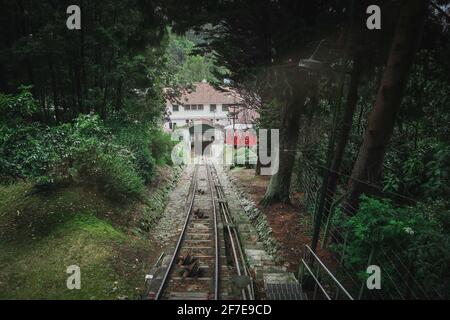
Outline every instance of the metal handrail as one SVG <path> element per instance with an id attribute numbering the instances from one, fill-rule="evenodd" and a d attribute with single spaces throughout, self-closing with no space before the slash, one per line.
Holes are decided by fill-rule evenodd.
<path id="1" fill-rule="evenodd" d="M 313 273 L 311 269 L 308 267 L 307 262 L 303 259 L 301 260 L 303 264 L 306 268 L 307 270 L 316 282 L 316 283 L 322 291 L 328 300 L 331 300 L 331 298 L 327 293 L 326 291 L 321 284 L 319 280 Z"/>
<path id="2" fill-rule="evenodd" d="M 353 300 L 355 299 L 350 295 L 350 294 L 333 274 L 325 265 L 321 260 L 315 253 L 308 245 L 305 245 L 305 248 L 304 259 L 301 260 L 303 264 L 314 279 L 316 283 L 321 289 L 330 301 L 331 299 L 329 296 L 325 291 L 318 278 L 314 276 L 314 275 L 311 270 L 308 266 L 306 261 L 305 261 L 308 250 L 310 255 L 314 258 L 325 271 L 328 275 L 333 281 L 340 290 L 346 295 L 348 299 Z"/>

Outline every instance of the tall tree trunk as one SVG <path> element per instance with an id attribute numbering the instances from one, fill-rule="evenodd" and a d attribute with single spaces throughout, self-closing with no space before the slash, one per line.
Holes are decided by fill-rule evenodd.
<path id="1" fill-rule="evenodd" d="M 257 161 L 255 169 L 255 176 L 257 176 L 261 175 L 261 166 L 262 166 L 259 155 L 258 153 Z M 258 148 L 259 150 L 259 145 Z"/>
<path id="2" fill-rule="evenodd" d="M 109 84 L 107 78 L 110 74 L 111 69 L 112 61 L 114 57 L 114 51 L 111 47 L 111 54 L 107 64 L 107 70 L 103 75 L 104 88 L 103 89 L 103 100 L 101 106 L 101 110 L 100 112 L 102 119 L 106 119 L 107 115 L 107 103 Z"/>
<path id="3" fill-rule="evenodd" d="M 121 109 L 122 105 L 122 98 L 123 82 L 121 77 L 118 81 L 116 88 L 116 100 L 115 107 L 116 111 L 119 111 Z"/>
<path id="4" fill-rule="evenodd" d="M 72 119 L 75 119 L 81 111 L 80 107 L 79 102 L 77 99 L 77 87 L 75 79 L 75 74 L 74 67 L 73 63 L 69 63 L 68 62 L 71 87 L 71 95 L 72 105 L 71 107 Z"/>
<path id="5" fill-rule="evenodd" d="M 75 84 L 77 100 L 79 108 L 80 113 L 87 113 L 85 109 L 83 96 L 82 89 L 82 83 L 81 79 L 80 72 L 77 66 L 76 65 L 74 69 L 73 67 L 74 73 Z"/>
<path id="6" fill-rule="evenodd" d="M 106 83 L 104 88 L 103 99 L 101 107 L 101 112 L 100 110 L 101 118 L 104 120 L 106 120 L 107 115 L 106 112 L 107 98 L 108 92 L 108 84 Z"/>
<path id="7" fill-rule="evenodd" d="M 258 146 L 257 153 L 257 161 L 255 171 L 255 176 L 257 176 L 261 175 L 261 169 L 269 166 L 267 165 L 263 165 L 261 162 L 260 145 L 259 136 L 259 129 L 258 132 L 258 141 L 257 148 Z M 262 129 L 266 129 L 267 131 L 267 140 L 266 149 L 268 150 L 261 151 L 266 156 L 270 157 L 271 155 L 271 133 L 270 129 L 271 129 L 269 126 L 265 125 L 266 126 L 259 128 Z"/>
<path id="8" fill-rule="evenodd" d="M 282 121 L 282 126 L 280 131 L 279 160 L 278 172 L 272 176 L 264 197 L 260 204 L 267 206 L 276 202 L 289 203 L 290 199 L 290 188 L 292 172 L 295 158 L 295 151 L 298 139 L 300 126 L 300 113 L 301 105 L 305 102 L 299 99 L 295 102 L 291 102 L 286 106 Z"/>
<path id="9" fill-rule="evenodd" d="M 350 83 L 347 95 L 346 104 L 344 114 L 342 121 L 342 125 L 335 150 L 333 156 L 332 163 L 326 187 L 327 193 L 327 197 L 325 203 L 325 207 L 324 216 L 327 217 L 329 213 L 337 187 L 339 177 L 338 173 L 340 169 L 345 151 L 350 135 L 353 123 L 353 120 L 357 105 L 358 99 L 358 90 L 361 79 L 363 64 L 363 59 L 359 55 L 354 58 L 354 66 L 352 72 Z"/>
<path id="10" fill-rule="evenodd" d="M 381 176 L 382 167 L 387 147 L 392 135 L 396 117 L 399 111 L 415 55 L 420 43 L 427 15 L 428 0 L 410 0 L 404 1 L 395 33 L 387 64 L 377 96 L 375 104 L 368 121 L 368 127 L 348 184 L 349 188 L 346 203 L 346 211 L 351 214 L 355 213 L 358 208 L 360 195 L 372 190 L 370 185 L 378 182 Z"/>
<path id="11" fill-rule="evenodd" d="M 81 98 L 83 101 L 83 105 L 86 109 L 86 113 L 90 113 L 89 107 L 91 106 L 86 106 L 86 102 L 88 98 L 88 88 L 86 71 L 85 60 L 85 35 L 86 23 L 87 19 L 85 19 L 85 14 L 81 14 L 81 23 L 82 27 L 80 31 L 80 53 L 81 75 L 80 84 Z M 89 11 L 84 6 L 83 0 L 80 0 L 80 6 L 85 13 Z"/>
<path id="12" fill-rule="evenodd" d="M 54 68 L 51 54 L 48 54 L 48 66 L 50 71 L 51 79 L 51 85 L 52 89 L 53 99 L 54 112 L 56 120 L 57 123 L 61 121 L 61 117 L 59 109 L 60 105 L 58 97 L 57 84 Z"/>
<path id="13" fill-rule="evenodd" d="M 267 206 L 275 202 L 290 203 L 290 189 L 292 173 L 295 159 L 295 152 L 297 145 L 299 135 L 301 114 L 304 108 L 306 97 L 304 89 L 300 86 L 306 82 L 300 80 L 301 75 L 295 73 L 290 75 L 291 83 L 296 83 L 295 87 L 291 88 L 292 92 L 292 96 L 288 98 L 283 110 L 282 115 L 280 128 L 279 161 L 278 172 L 272 176 L 264 197 L 261 201 L 262 205 Z"/>

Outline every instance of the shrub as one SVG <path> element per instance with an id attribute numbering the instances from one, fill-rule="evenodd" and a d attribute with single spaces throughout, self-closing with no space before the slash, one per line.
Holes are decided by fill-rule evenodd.
<path id="1" fill-rule="evenodd" d="M 154 175 L 154 169 L 155 165 L 171 164 L 171 152 L 174 145 L 170 136 L 158 129 L 152 129 L 148 123 L 138 123 L 126 124 L 122 123 L 113 125 L 117 143 L 130 149 L 135 154 L 134 163 L 140 175 L 146 183 L 150 183 L 153 179 Z"/>
<path id="2" fill-rule="evenodd" d="M 161 165 L 167 164 L 171 164 L 171 155 L 172 149 L 175 144 L 171 139 L 170 135 L 160 130 L 151 130 L 151 136 L 150 149 L 152 154 L 156 155 L 157 163 Z"/>
<path id="3" fill-rule="evenodd" d="M 68 154 L 70 161 L 68 162 L 69 166 L 70 176 L 76 180 L 82 181 L 95 184 L 102 190 L 113 197 L 120 196 L 129 196 L 138 197 L 142 195 L 144 191 L 144 184 L 143 180 L 139 175 L 134 164 L 135 156 L 131 151 L 124 147 L 113 143 L 108 131 L 103 125 L 98 116 L 80 116 L 74 124 L 71 136 L 71 143 Z"/>
<path id="4" fill-rule="evenodd" d="M 16 127 L 0 126 L 0 175 L 5 181 L 7 176 L 13 179 L 18 178 L 31 179 L 38 188 L 48 188 L 56 185 L 61 182 L 67 182 L 74 181 L 80 183 L 94 184 L 113 197 L 124 196 L 140 197 L 144 191 L 144 181 L 140 176 L 135 164 L 136 156 L 125 147 L 114 143 L 111 135 L 97 115 L 80 115 L 73 124 L 65 124 L 54 127 L 46 127 L 38 125 L 23 125 Z"/>
<path id="5" fill-rule="evenodd" d="M 27 86 L 20 86 L 18 95 L 13 95 L 0 93 L 0 113 L 2 116 L 1 122 L 6 123 L 10 126 L 14 126 L 23 122 L 23 120 L 31 117 L 37 110 L 37 101 L 33 97 L 30 91 L 31 87 Z"/>
<path id="6" fill-rule="evenodd" d="M 438 141 L 434 138 L 427 138 L 418 142 L 416 148 L 410 147 L 410 151 L 403 155 L 397 153 L 392 151 L 388 153 L 386 163 L 388 169 L 384 176 L 384 189 L 388 191 L 406 194 L 412 197 L 419 197 L 437 199 L 445 199 L 450 192 L 450 144 Z"/>
<path id="7" fill-rule="evenodd" d="M 142 196 L 144 192 L 144 184 L 143 180 L 133 168 L 130 154 L 125 150 L 113 145 L 92 145 L 86 149 L 82 148 L 74 150 L 73 155 L 74 163 L 72 169 L 80 181 L 94 184 L 112 198 L 125 196 L 138 197 Z"/>
<path id="8" fill-rule="evenodd" d="M 29 91 L 29 87 L 20 87 L 18 95 L 0 94 L 0 112 L 2 116 L 0 119 L 0 178 L 3 180 L 7 179 L 24 178 L 31 176 L 38 176 L 45 173 L 54 159 L 55 155 L 52 149 L 52 141 L 48 130 L 43 130 L 43 127 L 30 121 L 32 116 L 37 109 L 37 104 Z"/>
<path id="9" fill-rule="evenodd" d="M 115 141 L 119 144 L 125 146 L 131 150 L 134 154 L 133 162 L 140 176 L 144 179 L 145 183 L 149 183 L 152 181 L 154 173 L 154 168 L 156 161 L 149 147 L 151 136 L 147 126 L 139 124 L 116 126 L 116 136 Z"/>
<path id="10" fill-rule="evenodd" d="M 159 130 L 151 129 L 150 122 L 118 121 L 106 124 L 95 114 L 79 115 L 72 124 L 62 124 L 51 127 L 31 122 L 33 116 L 36 111 L 36 102 L 26 87 L 17 95 L 0 95 L 0 112 L 11 116 L 0 120 L 0 178 L 3 182 L 19 178 L 32 180 L 37 188 L 48 188 L 73 181 L 80 183 L 93 184 L 113 197 L 123 196 L 140 197 L 144 192 L 144 184 L 152 182 L 156 164 L 162 165 L 169 163 L 172 144 L 168 135 Z"/>
<path id="11" fill-rule="evenodd" d="M 448 232 L 445 232 L 443 223 L 440 219 L 441 215 L 428 214 L 434 209 L 428 205 L 418 205 L 414 207 L 395 207 L 390 200 L 370 198 L 363 195 L 359 210 L 354 217 L 345 217 L 340 211 L 335 217 L 335 225 L 342 230 L 348 231 L 345 244 L 335 244 L 332 249 L 344 255 L 344 267 L 353 270 L 360 270 L 359 276 L 364 280 L 368 263 L 379 265 L 382 269 L 384 276 L 383 292 L 388 296 L 399 297 L 399 294 L 406 294 L 409 287 L 417 298 L 437 297 L 436 292 L 444 298 L 449 293 L 450 279 L 446 269 L 450 260 L 450 238 Z M 373 257 L 369 263 L 369 256 Z M 413 278 L 408 278 L 409 274 Z"/>

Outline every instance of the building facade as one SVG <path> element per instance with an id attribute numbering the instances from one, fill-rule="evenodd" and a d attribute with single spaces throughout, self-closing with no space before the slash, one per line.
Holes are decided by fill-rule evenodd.
<path id="1" fill-rule="evenodd" d="M 205 81 L 193 84 L 193 89 L 186 89 L 179 94 L 166 100 L 166 116 L 164 124 L 165 130 L 169 132 L 177 131 L 177 137 L 182 136 L 184 141 L 189 141 L 193 155 L 207 154 L 218 159 L 223 158 L 224 146 L 231 148 L 227 153 L 232 153 L 232 148 L 249 147 L 256 146 L 257 142 L 256 134 L 253 130 L 253 123 L 260 116 L 253 108 L 246 105 L 244 99 L 235 91 L 226 87 L 215 87 Z M 171 95 L 166 91 L 167 96 Z"/>
<path id="2" fill-rule="evenodd" d="M 194 90 L 184 90 L 179 97 L 166 100 L 166 114 L 168 115 L 164 124 L 165 129 L 171 131 L 180 127 L 189 127 L 195 122 L 201 121 L 211 123 L 217 126 L 226 127 L 235 124 L 239 122 L 239 111 L 243 105 L 243 99 L 235 92 L 227 88 L 216 88 L 207 82 L 194 83 Z"/>

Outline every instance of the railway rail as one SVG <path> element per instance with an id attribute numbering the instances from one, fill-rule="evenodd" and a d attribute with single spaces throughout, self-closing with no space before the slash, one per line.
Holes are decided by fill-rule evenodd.
<path id="1" fill-rule="evenodd" d="M 239 235 L 235 227 L 215 166 L 206 159 L 202 159 L 194 168 L 190 183 L 189 194 L 187 198 L 184 222 L 177 242 L 169 261 L 158 277 L 151 280 L 157 283 L 155 292 L 148 295 L 156 300 L 167 299 L 198 300 L 223 300 L 254 299 L 253 282 L 246 264 L 244 253 L 239 240 Z"/>

